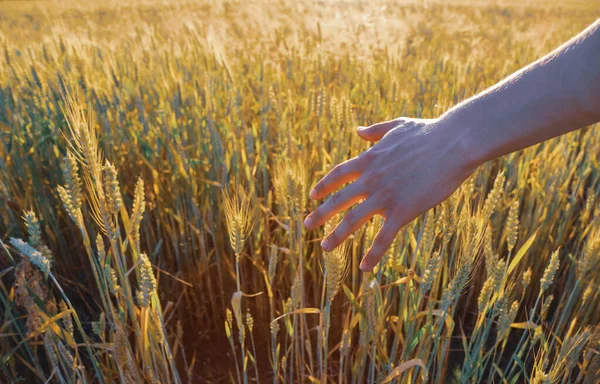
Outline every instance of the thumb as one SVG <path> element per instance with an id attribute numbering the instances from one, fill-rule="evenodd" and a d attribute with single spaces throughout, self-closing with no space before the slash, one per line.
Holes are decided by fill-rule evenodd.
<path id="1" fill-rule="evenodd" d="M 363 126 L 357 128 L 357 133 L 363 140 L 370 141 L 378 141 L 388 132 L 399 125 L 404 121 L 403 118 L 398 118 L 396 119 L 379 123 L 366 127 L 361 127 Z"/>

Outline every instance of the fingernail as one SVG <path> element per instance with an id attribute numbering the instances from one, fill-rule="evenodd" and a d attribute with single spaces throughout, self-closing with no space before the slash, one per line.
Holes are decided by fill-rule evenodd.
<path id="1" fill-rule="evenodd" d="M 329 251 L 330 242 L 329 239 L 325 239 L 321 242 L 321 246 L 325 251 Z"/>
<path id="2" fill-rule="evenodd" d="M 309 228 L 311 226 L 312 222 L 312 218 L 310 216 L 306 218 L 304 222 L 304 226 L 307 228 Z"/>
<path id="3" fill-rule="evenodd" d="M 357 129 L 357 131 L 361 131 L 365 129 L 367 127 L 363 126 L 358 126 Z"/>
<path id="4" fill-rule="evenodd" d="M 360 265 L 359 267 L 361 271 L 366 272 L 368 271 L 368 266 L 365 260 L 363 260 Z"/>
<path id="5" fill-rule="evenodd" d="M 315 189 L 311 190 L 310 195 L 310 196 L 312 199 L 316 199 L 316 192 Z"/>

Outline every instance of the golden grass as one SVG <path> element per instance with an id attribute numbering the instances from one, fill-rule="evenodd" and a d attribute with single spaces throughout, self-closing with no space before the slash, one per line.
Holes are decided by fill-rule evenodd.
<path id="1" fill-rule="evenodd" d="M 382 222 L 376 217 L 341 248 L 325 255 L 319 246 L 323 231 L 306 232 L 301 222 L 318 203 L 307 199 L 308 189 L 334 165 L 368 148 L 354 133 L 355 127 L 401 116 L 432 117 L 556 47 L 600 16 L 600 7 L 592 2 L 551 5 L 534 0 L 524 7 L 513 2 L 324 2 L 139 1 L 135 2 L 9 2 L 0 9 L 0 285 L 0 380 L 10 382 L 176 382 L 470 382 L 597 383 L 600 373 L 600 273 L 599 167 L 600 136 L 595 129 L 584 129 L 485 164 L 446 201 L 404 228 L 374 273 L 360 274 L 358 264 Z"/>

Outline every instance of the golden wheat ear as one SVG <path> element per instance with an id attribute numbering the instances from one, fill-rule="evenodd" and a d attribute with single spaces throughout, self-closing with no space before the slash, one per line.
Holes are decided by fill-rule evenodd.
<path id="1" fill-rule="evenodd" d="M 340 246 L 335 249 L 331 252 L 324 252 L 323 257 L 325 266 L 326 284 L 326 292 L 328 300 L 332 301 L 339 291 L 349 272 L 349 259 L 350 261 L 349 252 L 351 248 L 351 241 L 347 240 Z"/>
<path id="2" fill-rule="evenodd" d="M 240 257 L 245 243 L 253 227 L 254 223 L 253 210 L 251 204 L 251 196 L 242 188 L 237 188 L 232 196 L 224 189 L 222 193 L 223 203 L 223 208 L 231 246 L 236 254 L 236 258 Z"/>

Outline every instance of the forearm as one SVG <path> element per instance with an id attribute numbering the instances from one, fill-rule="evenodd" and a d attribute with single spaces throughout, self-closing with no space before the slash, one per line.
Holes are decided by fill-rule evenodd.
<path id="1" fill-rule="evenodd" d="M 477 165 L 497 157 L 586 126 L 600 121 L 600 19 L 580 34 L 551 53 L 515 73 L 494 86 L 450 109 L 441 117 L 453 122 L 457 129 L 455 133 L 464 146 L 470 161 Z"/>

